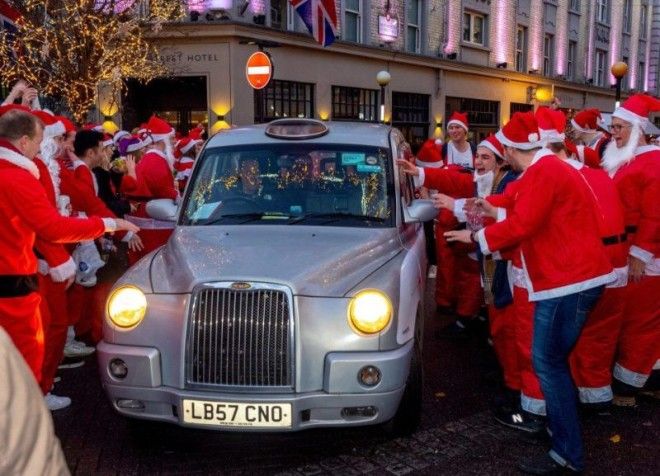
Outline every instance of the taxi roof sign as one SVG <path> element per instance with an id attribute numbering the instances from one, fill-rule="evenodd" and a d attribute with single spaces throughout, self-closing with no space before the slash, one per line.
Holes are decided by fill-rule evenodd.
<path id="1" fill-rule="evenodd" d="M 260 51 L 252 54 L 248 59 L 246 65 L 246 77 L 249 84 L 252 88 L 259 90 L 265 88 L 268 84 L 272 76 L 273 68 L 272 62 L 270 58 L 266 53 Z"/>
<path id="2" fill-rule="evenodd" d="M 320 137 L 328 133 L 329 129 L 325 123 L 312 119 L 298 119 L 292 118 L 290 119 L 281 119 L 270 122 L 266 127 L 265 134 L 271 137 L 275 138 L 293 140 L 302 140 Z"/>

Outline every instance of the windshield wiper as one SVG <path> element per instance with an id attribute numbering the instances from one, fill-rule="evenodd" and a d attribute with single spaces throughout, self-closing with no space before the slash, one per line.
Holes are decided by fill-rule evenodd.
<path id="1" fill-rule="evenodd" d="M 214 225 L 218 223 L 222 222 L 226 219 L 237 219 L 244 218 L 244 220 L 238 221 L 234 224 L 242 224 L 250 222 L 255 221 L 261 220 L 264 216 L 268 216 L 268 214 L 263 212 L 254 212 L 250 213 L 245 213 L 225 214 L 202 224 L 205 226 Z"/>
<path id="2" fill-rule="evenodd" d="M 309 219 L 318 219 L 325 220 L 321 224 L 333 223 L 344 219 L 355 220 L 367 223 L 378 222 L 376 223 L 381 223 L 385 221 L 383 218 L 365 215 L 356 214 L 345 212 L 332 212 L 328 213 L 308 213 L 300 216 L 294 217 L 287 224 L 295 224 L 303 222 Z"/>

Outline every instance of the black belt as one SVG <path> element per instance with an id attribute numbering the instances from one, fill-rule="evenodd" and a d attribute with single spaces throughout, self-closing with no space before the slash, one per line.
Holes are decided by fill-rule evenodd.
<path id="1" fill-rule="evenodd" d="M 0 275 L 0 298 L 8 298 L 25 296 L 38 290 L 38 278 L 36 273 L 31 275 Z"/>
<path id="2" fill-rule="evenodd" d="M 636 233 L 637 231 L 637 226 L 635 225 L 629 225 L 625 227 L 626 234 L 627 233 Z"/>
<path id="3" fill-rule="evenodd" d="M 618 235 L 614 235 L 602 238 L 602 241 L 604 245 L 612 245 L 626 242 L 627 238 L 627 233 L 625 233 Z"/>

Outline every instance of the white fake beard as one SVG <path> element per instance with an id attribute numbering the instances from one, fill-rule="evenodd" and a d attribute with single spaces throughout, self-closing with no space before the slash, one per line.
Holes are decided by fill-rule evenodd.
<path id="1" fill-rule="evenodd" d="M 631 133 L 628 141 L 626 145 L 620 148 L 616 146 L 616 141 L 612 140 L 607 146 L 604 152 L 601 164 L 604 170 L 608 173 L 610 177 L 614 176 L 617 170 L 622 166 L 633 160 L 635 156 L 635 151 L 638 146 L 642 132 L 640 126 L 637 124 L 632 124 Z"/>
<path id="2" fill-rule="evenodd" d="M 165 154 L 171 170 L 172 168 L 173 170 L 176 159 L 174 155 L 174 151 L 171 143 L 169 139 L 165 139 Z"/>
<path id="3" fill-rule="evenodd" d="M 477 193 L 480 198 L 486 197 L 490 195 L 492 191 L 492 187 L 494 179 L 494 173 L 492 170 L 486 173 L 479 176 L 475 171 L 474 176 L 474 181 L 477 186 Z"/>
<path id="4" fill-rule="evenodd" d="M 60 195 L 60 179 L 59 174 L 60 172 L 59 165 L 56 159 L 60 152 L 60 149 L 58 145 L 52 137 L 48 137 L 43 139 L 40 145 L 40 152 L 39 156 L 46 166 L 47 166 L 55 192 L 55 197 L 56 203 Z"/>

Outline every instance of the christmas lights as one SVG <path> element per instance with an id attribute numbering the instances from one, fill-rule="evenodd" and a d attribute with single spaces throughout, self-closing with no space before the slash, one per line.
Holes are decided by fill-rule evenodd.
<path id="1" fill-rule="evenodd" d="M 184 3 L 178 0 L 7 0 L 8 4 L 22 14 L 16 23 L 17 32 L 0 31 L 0 82 L 9 86 L 21 78 L 35 87 L 44 95 L 63 99 L 77 121 L 82 122 L 95 104 L 99 84 L 106 83 L 110 85 L 114 98 L 119 97 L 127 79 L 132 78 L 144 82 L 169 73 L 160 61 L 155 47 L 146 40 L 149 31 L 158 31 L 164 22 L 180 19 L 185 15 Z"/>

